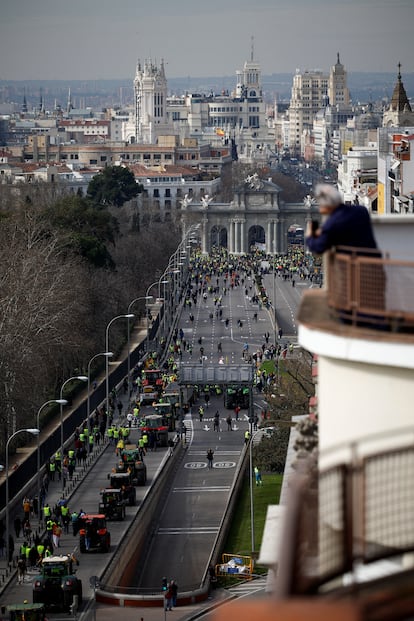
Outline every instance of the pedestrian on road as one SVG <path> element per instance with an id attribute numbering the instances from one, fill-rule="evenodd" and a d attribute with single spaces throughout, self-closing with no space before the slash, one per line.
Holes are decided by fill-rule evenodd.
<path id="1" fill-rule="evenodd" d="M 172 593 L 172 607 L 175 608 L 177 604 L 178 585 L 176 583 L 173 579 L 172 581 L 171 579 L 170 586 Z"/>
<path id="2" fill-rule="evenodd" d="M 26 562 L 24 558 L 19 558 L 17 565 L 18 580 L 18 584 L 23 584 L 24 582 L 24 578 L 26 574 Z"/>
<path id="3" fill-rule="evenodd" d="M 220 420 L 219 415 L 219 411 L 217 410 L 214 416 L 213 430 L 219 432 L 219 422 Z"/>
<path id="4" fill-rule="evenodd" d="M 211 469 L 213 468 L 213 462 L 214 452 L 210 447 L 207 452 L 208 468 Z"/>
<path id="5" fill-rule="evenodd" d="M 199 408 L 199 419 L 201 423 L 203 420 L 204 413 L 204 409 L 203 406 L 200 405 Z"/>
<path id="6" fill-rule="evenodd" d="M 173 595 L 171 587 L 171 583 L 170 583 L 165 594 L 165 611 L 171 611 L 172 609 L 172 599 Z"/>
<path id="7" fill-rule="evenodd" d="M 19 539 L 22 526 L 21 519 L 18 517 L 16 517 L 14 521 L 14 526 L 16 537 L 17 539 L 18 537 Z"/>

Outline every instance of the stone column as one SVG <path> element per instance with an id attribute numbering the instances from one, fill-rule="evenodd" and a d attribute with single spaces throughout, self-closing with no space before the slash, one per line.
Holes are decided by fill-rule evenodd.
<path id="1" fill-rule="evenodd" d="M 201 236 L 202 248 L 202 254 L 207 254 L 209 250 L 207 237 L 208 227 L 208 217 L 204 214 L 202 221 L 202 232 Z"/>
<path id="2" fill-rule="evenodd" d="M 237 254 L 239 253 L 239 223 L 238 219 L 235 219 L 234 224 L 234 253 Z"/>
<path id="3" fill-rule="evenodd" d="M 229 232 L 228 247 L 228 251 L 230 254 L 234 253 L 234 223 L 232 219 L 230 219 L 229 222 Z"/>
<path id="4" fill-rule="evenodd" d="M 269 220 L 267 224 L 266 245 L 266 254 L 270 254 L 274 252 L 274 246 L 273 242 L 272 233 L 271 221 Z"/>
<path id="5" fill-rule="evenodd" d="M 240 253 L 244 254 L 246 251 L 245 232 L 245 220 L 240 221 L 240 249 L 239 247 Z"/>
<path id="6" fill-rule="evenodd" d="M 276 254 L 276 252 L 280 252 L 279 245 L 279 234 L 278 236 L 279 230 L 278 232 L 279 225 L 279 221 L 276 217 L 273 222 L 273 230 L 274 250 L 273 250 Z"/>

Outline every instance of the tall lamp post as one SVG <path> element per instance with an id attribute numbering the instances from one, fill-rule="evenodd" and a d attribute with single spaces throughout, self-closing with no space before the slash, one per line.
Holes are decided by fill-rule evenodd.
<path id="1" fill-rule="evenodd" d="M 134 317 L 134 314 L 129 313 L 127 314 L 123 314 L 115 317 L 107 324 L 106 331 L 105 351 L 108 352 L 109 350 L 109 330 L 112 324 L 119 319 L 123 318 L 130 319 Z M 109 358 L 110 357 L 106 356 L 106 414 L 109 415 Z"/>
<path id="2" fill-rule="evenodd" d="M 67 404 L 67 399 L 54 399 L 46 402 L 40 407 L 37 413 L 36 422 L 36 426 L 39 430 L 39 434 L 37 434 L 37 486 L 38 508 L 38 516 L 40 522 L 41 516 L 41 512 L 40 489 L 40 472 L 41 468 L 40 459 L 40 415 L 44 408 L 51 404 L 59 404 L 61 407 Z"/>
<path id="3" fill-rule="evenodd" d="M 63 409 L 64 401 L 63 395 L 64 389 L 69 382 L 76 381 L 80 381 L 87 382 L 89 377 L 83 376 L 73 376 L 66 380 L 62 385 L 60 391 L 60 445 L 61 473 L 62 493 L 62 497 L 64 494 L 64 490 L 65 480 L 63 474 L 63 458 L 64 440 L 63 417 Z"/>
<path id="4" fill-rule="evenodd" d="M 254 508 L 253 485 L 253 462 L 252 451 L 254 439 L 259 433 L 262 434 L 264 430 L 260 429 L 254 432 L 251 436 L 249 446 L 249 463 L 250 485 L 250 509 L 251 531 L 251 543 L 252 553 L 255 549 L 255 539 L 254 516 Z"/>
<path id="5" fill-rule="evenodd" d="M 128 345 L 128 389 L 129 392 L 130 380 L 130 370 L 131 372 L 130 365 L 130 323 L 129 318 L 127 324 L 128 333 L 127 337 Z M 136 298 L 132 300 L 128 306 L 128 314 L 130 314 L 132 309 L 133 305 L 138 302 L 144 300 L 147 302 L 148 300 L 153 299 L 153 296 L 142 296 Z"/>
<path id="6" fill-rule="evenodd" d="M 103 356 L 107 358 L 111 358 L 113 356 L 113 352 L 109 352 L 108 351 L 104 352 L 101 352 L 95 355 L 89 360 L 87 370 L 87 378 L 88 382 L 87 391 L 87 418 L 89 423 L 90 411 L 90 389 L 91 369 L 91 365 L 93 361 L 97 358 L 101 356 Z"/>
<path id="7" fill-rule="evenodd" d="M 10 545 L 9 512 L 9 447 L 11 440 L 15 438 L 19 434 L 25 432 L 29 433 L 34 436 L 38 436 L 41 431 L 37 428 L 23 428 L 25 429 L 20 429 L 13 433 L 8 439 L 6 443 L 6 558 L 7 564 L 9 563 L 10 549 Z"/>
<path id="8" fill-rule="evenodd" d="M 146 338 L 146 350 L 148 354 L 149 348 L 149 324 L 148 309 L 148 305 L 146 302 L 146 333 L 147 331 Z M 150 299 L 153 296 L 149 296 L 149 292 L 151 288 L 158 284 L 159 284 L 159 280 L 157 280 L 150 284 L 147 289 L 146 294 L 146 298 Z"/>

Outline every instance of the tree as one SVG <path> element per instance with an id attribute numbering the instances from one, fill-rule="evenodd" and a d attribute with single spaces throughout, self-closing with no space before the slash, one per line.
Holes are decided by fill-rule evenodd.
<path id="1" fill-rule="evenodd" d="M 44 211 L 46 221 L 45 226 L 59 229 L 63 236 L 62 241 L 65 246 L 86 259 L 96 267 L 114 267 L 114 262 L 108 248 L 108 244 L 114 244 L 118 228 L 117 220 L 105 209 L 98 209 L 89 201 L 78 196 L 66 196 Z"/>
<path id="2" fill-rule="evenodd" d="M 43 397 L 62 375 L 62 369 L 67 370 L 76 358 L 78 350 L 89 345 L 88 336 L 83 329 L 87 319 L 88 295 L 87 281 L 83 277 L 82 267 L 77 259 L 61 249 L 59 237 L 44 230 L 43 223 L 37 214 L 29 207 L 0 221 L 0 399 L 2 405 L 0 420 L 3 429 L 13 430 L 33 422 L 30 405 Z"/>
<path id="3" fill-rule="evenodd" d="M 88 185 L 87 196 L 94 205 L 101 206 L 113 205 L 119 207 L 139 194 L 142 190 L 142 185 L 136 183 L 133 173 L 127 168 L 120 166 L 110 166 L 105 168 L 102 172 L 94 176 Z"/>

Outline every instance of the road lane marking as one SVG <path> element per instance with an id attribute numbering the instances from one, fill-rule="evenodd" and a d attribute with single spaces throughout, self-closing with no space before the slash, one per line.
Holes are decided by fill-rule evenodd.
<path id="1" fill-rule="evenodd" d="M 186 462 L 188 463 L 184 464 L 184 468 L 189 469 L 202 469 L 207 467 L 207 464 L 204 462 Z"/>
<path id="2" fill-rule="evenodd" d="M 203 486 L 193 487 L 173 488 L 173 493 L 182 493 L 205 492 L 212 492 L 223 491 L 228 492 L 232 488 L 229 486 L 213 486 L 209 487 Z"/>
<path id="3" fill-rule="evenodd" d="M 213 527 L 176 528 L 160 528 L 156 531 L 158 535 L 186 535 L 209 534 L 216 534 L 219 530 L 219 526 L 211 526 Z"/>
<path id="4" fill-rule="evenodd" d="M 236 465 L 236 463 L 234 462 L 217 462 L 213 464 L 213 468 L 221 469 L 230 468 L 234 468 Z"/>

